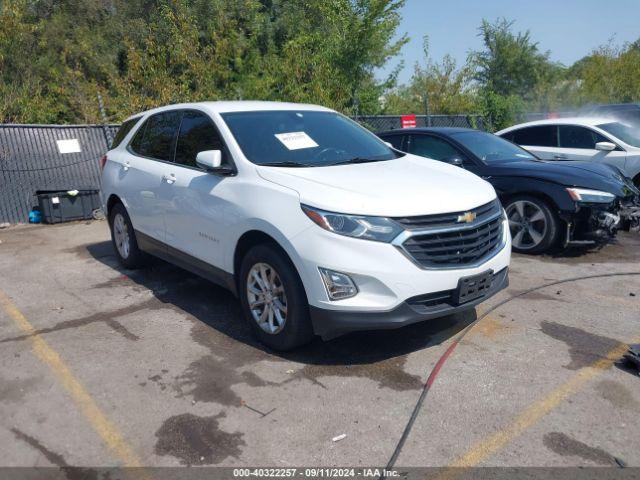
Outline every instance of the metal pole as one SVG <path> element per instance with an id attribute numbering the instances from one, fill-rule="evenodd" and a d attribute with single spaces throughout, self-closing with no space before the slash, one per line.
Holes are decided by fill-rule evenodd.
<path id="1" fill-rule="evenodd" d="M 105 151 L 108 150 L 112 142 L 111 135 L 108 128 L 107 116 L 105 111 L 102 97 L 100 92 L 98 92 L 97 95 L 99 106 L 100 113 L 102 118 L 102 126 L 103 132 L 105 139 L 107 145 Z"/>
<path id="2" fill-rule="evenodd" d="M 431 127 L 431 118 L 430 114 L 429 101 L 428 94 L 429 93 L 425 92 L 424 97 L 425 108 L 427 124 L 428 127 Z"/>

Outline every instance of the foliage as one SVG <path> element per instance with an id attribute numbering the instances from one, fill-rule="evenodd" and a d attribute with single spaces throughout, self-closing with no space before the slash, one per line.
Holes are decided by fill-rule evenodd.
<path id="1" fill-rule="evenodd" d="M 569 71 L 569 75 L 577 80 L 580 84 L 576 91 L 572 100 L 574 104 L 597 103 L 621 103 L 638 102 L 640 98 L 640 39 L 633 43 L 627 44 L 621 47 L 617 47 L 610 44 L 597 49 L 588 56 L 576 62 Z"/>
<path id="2" fill-rule="evenodd" d="M 473 78 L 478 84 L 478 105 L 493 129 L 499 129 L 514 123 L 526 107 L 544 107 L 548 102 L 548 92 L 559 76 L 561 67 L 552 63 L 549 59 L 549 52 L 540 53 L 537 42 L 533 42 L 528 31 L 513 33 L 513 22 L 502 18 L 493 23 L 483 20 L 479 29 L 479 35 L 483 42 L 483 49 L 471 52 L 468 59 L 469 67 L 473 72 Z"/>
<path id="3" fill-rule="evenodd" d="M 372 72 L 398 53 L 407 38 L 393 39 L 400 20 L 399 12 L 404 0 L 4 0 L 0 6 L 0 122 L 100 122 L 97 95 L 102 94 L 109 119 L 117 121 L 134 112 L 168 103 L 199 100 L 242 99 L 282 100 L 320 103 L 351 114 L 359 109 L 373 114 L 378 108 L 378 97 L 393 81 L 393 77 L 378 82 Z"/>
<path id="4" fill-rule="evenodd" d="M 551 75 L 553 66 L 549 60 L 549 52 L 543 53 L 539 52 L 537 43 L 532 41 L 529 31 L 514 33 L 512 28 L 514 23 L 503 18 L 491 24 L 484 19 L 479 29 L 479 35 L 483 41 L 484 49 L 477 51 L 471 52 L 469 61 L 474 71 L 474 77 L 486 90 L 505 97 L 516 95 L 529 100 L 535 86 L 542 80 Z"/>
<path id="5" fill-rule="evenodd" d="M 428 37 L 424 36 L 423 48 L 425 65 L 415 64 L 413 75 L 409 84 L 398 88 L 390 92 L 386 97 L 385 109 L 389 113 L 407 113 L 426 114 L 428 109 L 429 113 L 447 114 L 464 114 L 475 110 L 475 100 L 474 91 L 470 83 L 472 73 L 468 65 L 458 69 L 456 62 L 451 56 L 447 55 L 439 63 L 435 62 L 430 58 Z"/>
<path id="6" fill-rule="evenodd" d="M 501 18 L 491 23 L 483 19 L 478 31 L 483 47 L 470 53 L 465 64 L 459 65 L 448 55 L 437 62 L 430 57 L 428 37 L 424 37 L 424 60 L 416 65 L 407 85 L 395 86 L 399 67 L 382 80 L 373 73 L 398 53 L 407 40 L 406 36 L 396 37 L 403 0 L 0 0 L 0 122 L 46 123 L 101 122 L 97 96 L 102 95 L 109 121 L 119 121 L 131 113 L 168 103 L 219 99 L 256 99 L 319 103 L 349 114 L 405 113 L 460 114 L 482 113 L 494 129 L 518 121 L 523 112 L 573 110 L 589 103 L 640 102 L 640 40 L 620 46 L 605 44 L 569 67 L 551 61 L 549 52 L 542 52 L 528 31 L 516 32 L 513 22 Z"/>
<path id="7" fill-rule="evenodd" d="M 515 95 L 502 95 L 489 90 L 482 92 L 479 96 L 479 110 L 481 114 L 487 121 L 489 130 L 496 131 L 516 123 L 518 119 L 525 111 L 524 103 L 521 98 Z"/>

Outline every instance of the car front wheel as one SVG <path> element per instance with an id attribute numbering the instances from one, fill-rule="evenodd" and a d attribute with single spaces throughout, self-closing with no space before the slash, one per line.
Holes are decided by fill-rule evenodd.
<path id="1" fill-rule="evenodd" d="M 287 256 L 278 247 L 268 244 L 254 246 L 245 256 L 240 267 L 239 286 L 240 298 L 245 316 L 257 338 L 266 345 L 276 350 L 289 350 L 306 343 L 312 338 L 313 334 L 306 295 L 302 283 L 294 266 Z"/>
<path id="2" fill-rule="evenodd" d="M 535 197 L 522 195 L 511 198 L 507 201 L 505 206 L 512 238 L 512 247 L 515 252 L 534 254 L 545 252 L 552 248 L 558 239 L 559 231 L 559 221 L 556 216 L 545 201 Z"/>

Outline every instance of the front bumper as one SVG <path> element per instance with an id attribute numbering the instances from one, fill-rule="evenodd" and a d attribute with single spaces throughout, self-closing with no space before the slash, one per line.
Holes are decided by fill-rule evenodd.
<path id="1" fill-rule="evenodd" d="M 561 212 L 561 218 L 566 222 L 567 228 L 565 239 L 565 246 L 570 244 L 595 243 L 606 243 L 615 236 L 618 230 L 637 230 L 640 226 L 640 200 L 637 195 L 619 199 L 609 204 L 579 204 L 575 212 Z"/>
<path id="2" fill-rule="evenodd" d="M 373 313 L 390 311 L 398 307 L 409 298 L 456 288 L 460 278 L 474 275 L 491 270 L 498 273 L 510 264 L 511 246 L 508 224 L 503 221 L 503 246 L 491 257 L 479 264 L 462 266 L 458 268 L 440 268 L 432 269 L 420 268 L 396 247 L 392 244 L 345 237 L 324 230 L 314 225 L 290 239 L 292 245 L 291 256 L 303 282 L 310 306 L 326 310 Z M 358 289 L 358 294 L 350 298 L 334 301 L 329 299 L 319 271 L 319 267 L 346 274 L 354 281 Z"/>
<path id="3" fill-rule="evenodd" d="M 310 313 L 315 333 L 325 340 L 331 339 L 349 332 L 362 330 L 393 329 L 422 321 L 441 317 L 467 310 L 486 300 L 508 286 L 508 267 L 494 274 L 490 288 L 483 296 L 457 306 L 453 300 L 455 290 L 447 290 L 410 298 L 403 302 L 394 309 L 386 311 L 349 311 L 331 310 L 310 306 Z"/>

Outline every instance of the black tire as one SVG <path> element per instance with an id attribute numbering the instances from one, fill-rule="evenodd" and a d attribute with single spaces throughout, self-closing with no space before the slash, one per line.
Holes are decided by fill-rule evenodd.
<path id="1" fill-rule="evenodd" d="M 129 216 L 123 204 L 118 202 L 109 210 L 109 225 L 111 232 L 112 243 L 117 257 L 121 265 L 128 269 L 136 269 L 145 265 L 146 255 L 139 249 L 133 227 Z M 128 247 L 127 251 L 123 251 L 123 249 L 118 247 L 116 236 L 117 236 L 117 225 L 113 225 L 119 222 L 120 216 L 126 228 L 128 235 Z"/>
<path id="2" fill-rule="evenodd" d="M 250 249 L 242 260 L 238 280 L 238 289 L 244 315 L 254 334 L 262 343 L 275 350 L 282 351 L 290 350 L 309 342 L 313 337 L 313 330 L 309 314 L 309 307 L 305 291 L 301 280 L 291 260 L 277 246 L 269 244 L 260 244 Z M 279 331 L 270 333 L 260 326 L 249 305 L 248 279 L 253 269 L 258 267 L 261 263 L 273 269 L 277 275 L 278 280 L 277 284 L 283 288 L 285 297 L 286 314 L 283 325 Z M 269 324 L 264 327 L 269 329 Z"/>
<path id="3" fill-rule="evenodd" d="M 518 195 L 508 199 L 505 203 L 504 207 L 510 220 L 520 216 L 514 214 L 517 204 L 526 205 L 529 210 L 535 212 L 535 207 L 543 214 L 546 227 L 543 232 L 541 240 L 536 241 L 532 235 L 525 230 L 523 234 L 523 238 L 530 240 L 531 245 L 526 245 L 526 241 L 519 242 L 517 236 L 522 228 L 515 229 L 510 225 L 512 237 L 512 250 L 518 253 L 533 254 L 539 254 L 551 250 L 556 244 L 560 235 L 560 221 L 550 206 L 546 201 L 536 197 L 528 195 Z"/>

